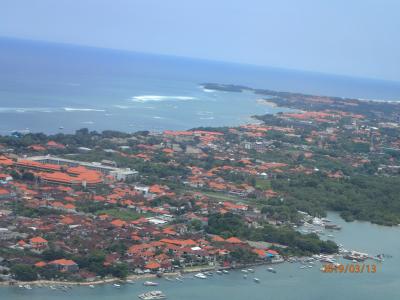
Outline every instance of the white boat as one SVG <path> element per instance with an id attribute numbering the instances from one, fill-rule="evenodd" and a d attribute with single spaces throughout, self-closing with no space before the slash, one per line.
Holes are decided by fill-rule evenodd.
<path id="1" fill-rule="evenodd" d="M 50 289 L 52 290 L 56 290 L 57 288 L 53 286 L 49 286 Z"/>
<path id="2" fill-rule="evenodd" d="M 274 268 L 270 267 L 266 270 L 273 273 L 276 273 L 276 270 Z"/>
<path id="3" fill-rule="evenodd" d="M 176 277 L 176 280 L 180 282 L 183 282 L 183 279 L 180 277 Z"/>
<path id="4" fill-rule="evenodd" d="M 126 282 L 130 284 L 132 284 L 136 283 L 132 280 L 128 280 L 130 279 L 126 280 Z"/>
<path id="5" fill-rule="evenodd" d="M 196 278 L 203 279 L 207 279 L 207 276 L 203 273 L 198 273 L 194 275 Z"/>
<path id="6" fill-rule="evenodd" d="M 89 287 L 93 289 L 94 288 L 96 287 L 93 285 L 89 285 Z"/>
<path id="7" fill-rule="evenodd" d="M 138 295 L 139 298 L 145 300 L 152 300 L 161 299 L 165 299 L 167 298 L 165 294 L 161 291 L 151 291 L 149 292 L 148 292 Z"/>
<path id="8" fill-rule="evenodd" d="M 223 274 L 222 271 L 219 270 L 215 272 L 219 275 L 222 275 Z"/>
<path id="9" fill-rule="evenodd" d="M 229 274 L 229 271 L 225 270 L 222 270 L 223 274 Z"/>
<path id="10" fill-rule="evenodd" d="M 255 281 L 253 282 L 260 283 L 260 280 L 257 278 L 252 279 Z"/>
<path id="11" fill-rule="evenodd" d="M 29 285 L 25 285 L 24 288 L 30 290 L 33 288 Z"/>
<path id="12" fill-rule="evenodd" d="M 142 284 L 145 286 L 158 286 L 159 284 L 160 283 L 150 281 L 146 281 Z"/>
<path id="13" fill-rule="evenodd" d="M 252 273 L 256 272 L 255 271 L 254 269 L 249 268 L 248 271 Z"/>
<path id="14" fill-rule="evenodd" d="M 119 284 L 114 283 L 113 286 L 117 288 L 120 288 L 122 286 Z"/>
<path id="15" fill-rule="evenodd" d="M 241 272 L 246 273 L 248 273 L 248 270 L 244 269 L 242 270 L 241 271 Z"/>
<path id="16" fill-rule="evenodd" d="M 245 279 L 247 279 L 248 275 L 246 274 L 244 274 L 243 277 Z"/>

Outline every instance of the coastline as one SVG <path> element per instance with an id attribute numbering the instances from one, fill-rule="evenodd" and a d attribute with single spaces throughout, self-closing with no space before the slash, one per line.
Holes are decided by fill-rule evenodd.
<path id="1" fill-rule="evenodd" d="M 11 287 L 21 285 L 41 286 L 45 287 L 54 286 L 84 286 L 97 285 L 117 283 L 129 283 L 126 281 L 135 281 L 147 279 L 158 278 L 157 274 L 150 273 L 148 274 L 143 274 L 139 275 L 135 274 L 128 275 L 125 279 L 114 277 L 105 278 L 100 280 L 88 281 L 59 281 L 47 280 L 25 281 L 10 280 L 4 281 L 0 281 L 0 287 Z M 163 273 L 161 278 L 172 276 L 180 276 L 184 274 L 190 274 L 199 272 L 203 272 L 219 270 L 234 270 L 256 266 L 268 265 L 270 263 L 264 262 L 257 262 L 259 263 L 245 264 L 239 264 L 233 267 L 211 266 L 200 266 L 185 268 L 180 271 Z"/>

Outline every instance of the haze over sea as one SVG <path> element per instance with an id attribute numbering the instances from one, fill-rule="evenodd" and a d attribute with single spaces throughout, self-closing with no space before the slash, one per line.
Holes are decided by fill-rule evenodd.
<path id="1" fill-rule="evenodd" d="M 16 130 L 20 131 L 28 129 L 33 132 L 72 132 L 77 129 L 86 127 L 92 130 L 104 130 L 109 129 L 130 132 L 141 130 L 153 130 L 158 131 L 168 129 L 179 130 L 202 126 L 219 126 L 236 125 L 254 121 L 250 117 L 255 114 L 274 113 L 282 110 L 257 103 L 258 96 L 248 93 L 232 93 L 205 91 L 198 84 L 205 82 L 230 83 L 277 90 L 367 99 L 400 100 L 400 83 L 321 74 L 183 58 L 59 44 L 0 38 L 0 134 L 8 134 Z"/>

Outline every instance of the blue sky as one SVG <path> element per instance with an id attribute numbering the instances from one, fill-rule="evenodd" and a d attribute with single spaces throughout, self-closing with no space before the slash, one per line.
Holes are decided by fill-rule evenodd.
<path id="1" fill-rule="evenodd" d="M 204 0 L 35 0 L 0 0 L 0 36 L 15 37 L 130 50 L 253 64 L 355 76 L 376 78 L 400 81 L 400 1 L 395 0 Z"/>

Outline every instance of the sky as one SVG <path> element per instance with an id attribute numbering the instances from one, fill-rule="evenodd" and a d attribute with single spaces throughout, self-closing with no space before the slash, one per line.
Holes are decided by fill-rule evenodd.
<path id="1" fill-rule="evenodd" d="M 0 0 L 0 36 L 58 42 L 127 50 L 251 64 L 345 75 L 400 81 L 400 0 L 196 0 L 33 0 Z"/>

